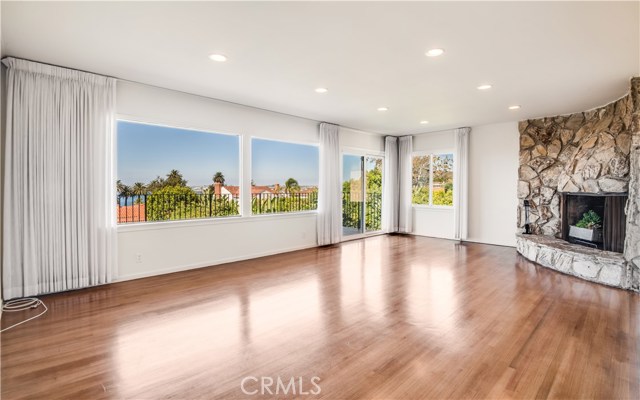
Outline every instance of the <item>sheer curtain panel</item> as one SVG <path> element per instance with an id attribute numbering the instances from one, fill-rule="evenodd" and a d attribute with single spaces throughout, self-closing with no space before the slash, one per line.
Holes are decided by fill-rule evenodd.
<path id="1" fill-rule="evenodd" d="M 4 190 L 3 259 L 3 297 L 7 299 L 80 288 L 110 282 L 116 260 L 114 159 L 115 79 L 7 57 L 3 62 L 7 68 L 7 77 Z"/>
<path id="2" fill-rule="evenodd" d="M 412 136 L 404 136 L 399 138 L 398 153 L 399 190 L 399 200 L 398 231 L 401 233 L 412 233 L 412 188 Z"/>
<path id="3" fill-rule="evenodd" d="M 384 179 L 383 182 L 383 197 L 382 230 L 389 233 L 398 232 L 399 193 L 398 180 L 398 138 L 394 136 L 386 136 L 385 141 Z"/>
<path id="4" fill-rule="evenodd" d="M 339 126 L 327 123 L 321 123 L 319 127 L 319 139 L 320 143 L 319 154 L 320 158 L 319 175 L 318 201 L 317 236 L 318 246 L 328 245 L 340 242 L 341 238 L 341 200 L 340 165 Z"/>
<path id="5" fill-rule="evenodd" d="M 453 200 L 454 206 L 454 238 L 458 240 L 466 240 L 468 229 L 468 164 L 469 142 L 469 136 L 471 128 L 465 127 L 454 130 L 455 142 L 454 177 L 454 196 Z"/>

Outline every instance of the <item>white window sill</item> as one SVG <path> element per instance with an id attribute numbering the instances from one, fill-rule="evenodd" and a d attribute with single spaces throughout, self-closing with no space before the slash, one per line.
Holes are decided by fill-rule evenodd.
<path id="1" fill-rule="evenodd" d="M 418 210 L 427 210 L 448 211 L 453 211 L 454 207 L 455 206 L 448 206 L 432 205 L 412 204 L 412 207 Z"/>
<path id="2" fill-rule="evenodd" d="M 197 219 L 147 222 L 117 224 L 117 232 L 126 232 L 150 230 L 169 229 L 200 226 L 217 225 L 244 223 L 249 223 L 253 221 L 271 220 L 275 220 L 297 218 L 306 218 L 317 215 L 317 211 L 301 211 L 303 212 L 280 213 L 275 213 L 244 216 L 233 216 Z"/>

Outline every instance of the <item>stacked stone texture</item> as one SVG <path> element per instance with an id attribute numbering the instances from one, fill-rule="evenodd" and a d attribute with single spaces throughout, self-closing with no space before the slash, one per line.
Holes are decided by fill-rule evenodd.
<path id="1" fill-rule="evenodd" d="M 519 122 L 520 140 L 520 160 L 518 189 L 519 205 L 518 225 L 521 229 L 524 225 L 523 199 L 529 200 L 531 205 L 530 221 L 533 233 L 559 237 L 561 232 L 560 207 L 560 192 L 616 193 L 627 192 L 630 178 L 630 154 L 633 141 L 632 134 L 634 104 L 631 96 L 627 96 L 598 109 L 581 113 L 523 121 Z"/>
<path id="2" fill-rule="evenodd" d="M 626 213 L 627 221 L 624 254 L 625 258 L 628 262 L 628 272 L 631 283 L 632 289 L 640 292 L 640 77 L 631 79 L 631 88 L 629 97 L 633 106 L 631 127 L 630 132 L 632 139 L 630 154 L 629 198 L 626 207 Z"/>
<path id="3" fill-rule="evenodd" d="M 529 200 L 531 205 L 530 222 L 534 234 L 556 237 L 561 235 L 560 206 L 560 192 L 615 193 L 629 192 L 625 210 L 627 221 L 623 263 L 608 259 L 613 255 L 587 255 L 591 250 L 582 250 L 574 245 L 561 245 L 526 235 L 518 237 L 518 251 L 526 257 L 549 267 L 587 279 L 640 292 L 640 78 L 632 78 L 629 95 L 603 107 L 582 113 L 524 121 L 519 122 L 520 140 L 520 160 L 518 190 L 519 203 L 518 214 L 518 225 L 520 232 L 524 224 L 524 213 L 523 200 Z M 565 262 L 570 258 L 576 262 Z"/>

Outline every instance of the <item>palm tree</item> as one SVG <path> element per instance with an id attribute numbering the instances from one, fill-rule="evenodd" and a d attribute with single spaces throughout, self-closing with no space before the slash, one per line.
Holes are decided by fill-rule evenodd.
<path id="1" fill-rule="evenodd" d="M 225 178 L 221 171 L 217 171 L 213 177 L 213 182 L 215 183 L 219 183 L 224 186 L 225 180 Z"/>
<path id="2" fill-rule="evenodd" d="M 165 179 L 159 176 L 156 177 L 158 178 L 156 178 L 150 182 L 149 183 L 146 187 L 148 192 L 152 192 L 152 193 L 162 188 L 167 185 L 166 184 Z"/>
<path id="3" fill-rule="evenodd" d="M 299 184 L 296 179 L 292 178 L 290 178 L 286 180 L 285 185 L 285 189 L 287 193 L 298 191 L 300 188 Z"/>
<path id="4" fill-rule="evenodd" d="M 121 194 L 125 189 L 127 187 L 126 185 L 122 183 L 122 181 L 118 179 L 116 185 L 117 194 Z"/>
<path id="5" fill-rule="evenodd" d="M 120 197 L 128 197 L 132 196 L 132 190 L 129 186 L 125 185 L 122 185 L 121 189 L 119 192 Z"/>
<path id="6" fill-rule="evenodd" d="M 135 182 L 132 188 L 132 193 L 135 195 L 139 196 L 143 195 L 147 193 L 147 189 L 145 185 L 144 184 L 140 182 Z"/>
<path id="7" fill-rule="evenodd" d="M 137 204 L 140 204 L 142 201 L 141 197 L 147 193 L 147 189 L 144 184 L 140 182 L 136 182 L 131 189 L 132 195 L 137 196 L 136 200 L 135 200 Z"/>
<path id="8" fill-rule="evenodd" d="M 169 186 L 186 186 L 187 182 L 188 181 L 184 180 L 182 175 L 178 170 L 174 169 L 173 170 L 172 169 L 168 175 L 167 173 L 166 185 Z"/>

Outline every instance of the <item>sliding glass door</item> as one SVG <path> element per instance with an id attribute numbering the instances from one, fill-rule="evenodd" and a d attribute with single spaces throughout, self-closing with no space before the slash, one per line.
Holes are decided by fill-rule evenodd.
<path id="1" fill-rule="evenodd" d="M 367 156 L 365 159 L 365 191 L 366 195 L 365 212 L 365 230 L 368 232 L 376 232 L 382 229 L 381 221 L 382 217 L 382 183 L 383 157 Z"/>
<path id="2" fill-rule="evenodd" d="M 343 154 L 342 204 L 343 232 L 344 237 L 356 236 L 381 230 L 382 204 L 382 172 L 383 158 L 378 156 Z"/>

